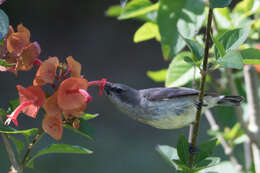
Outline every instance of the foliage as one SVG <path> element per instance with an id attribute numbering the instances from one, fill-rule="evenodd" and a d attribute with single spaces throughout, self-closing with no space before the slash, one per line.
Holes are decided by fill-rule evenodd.
<path id="1" fill-rule="evenodd" d="M 161 0 L 154 2 L 147 0 L 120 0 L 120 4 L 111 7 L 106 11 L 106 15 L 121 20 L 135 19 L 144 22 L 133 35 L 133 42 L 138 43 L 154 39 L 160 43 L 163 57 L 166 61 L 170 60 L 169 68 L 160 70 L 147 72 L 148 77 L 157 82 L 165 82 L 165 87 L 180 87 L 191 83 L 196 84 L 196 80 L 207 74 L 207 82 L 211 81 L 218 83 L 215 79 L 217 75 L 207 72 L 219 72 L 222 85 L 229 80 L 224 72 L 229 68 L 240 70 L 247 64 L 260 65 L 260 48 L 256 46 L 260 37 L 260 22 L 258 18 L 260 14 L 260 6 L 258 0 L 243 0 L 235 4 L 234 8 L 228 7 L 232 0 L 209 0 L 207 4 L 201 0 L 196 1 L 192 0 Z M 67 57 L 65 62 L 61 62 L 58 57 L 50 57 L 42 62 L 39 58 L 41 51 L 39 43 L 31 40 L 31 31 L 20 23 L 15 30 L 9 23 L 9 19 L 6 13 L 0 9 L 0 72 L 11 72 L 18 76 L 18 71 L 30 71 L 35 65 L 38 69 L 30 87 L 24 87 L 18 83 L 17 87 L 19 98 L 10 102 L 10 106 L 6 109 L 0 108 L 0 132 L 12 141 L 19 157 L 19 164 L 22 168 L 26 166 L 32 168 L 34 160 L 40 156 L 53 153 L 84 154 L 92 154 L 92 152 L 84 147 L 66 144 L 54 143 L 32 155 L 30 153 L 35 144 L 40 141 L 42 135 L 46 133 L 56 140 L 60 140 L 63 135 L 63 127 L 88 139 L 92 140 L 87 123 L 91 119 L 96 118 L 98 114 L 85 113 L 88 104 L 93 100 L 87 90 L 89 86 L 99 86 L 101 95 L 107 81 L 103 79 L 99 81 L 89 81 L 81 76 L 82 65 L 71 56 Z M 221 135 L 227 143 L 228 147 L 234 148 L 248 139 L 240 124 L 237 123 L 221 130 L 209 131 L 213 138 L 200 144 L 196 148 L 192 147 L 184 136 L 180 135 L 176 148 L 165 145 L 159 145 L 155 148 L 167 163 L 179 173 L 202 172 L 225 172 L 233 167 L 230 162 L 224 161 L 220 162 L 220 158 L 212 156 L 215 148 L 221 141 L 216 139 Z M 17 119 L 20 113 L 33 118 L 37 117 L 42 107 L 45 113 L 41 129 L 35 128 L 22 130 L 8 126 L 12 122 L 18 127 Z M 205 28 L 206 20 L 209 16 L 208 9 L 214 9 L 214 28 Z M 207 30 L 211 31 L 211 38 L 212 44 L 206 44 L 203 39 Z M 238 94 L 243 95 L 244 85 L 240 83 L 236 85 L 240 89 Z M 45 91 L 44 85 L 48 85 L 54 90 L 50 93 Z M 205 71 L 205 58 L 207 58 L 211 66 Z M 231 93 L 226 88 L 214 88 L 222 92 Z M 25 137 L 25 142 L 15 137 L 15 135 L 21 135 Z M 241 81 L 241 76 L 234 74 L 235 80 Z M 20 155 L 26 150 L 24 157 Z M 244 111 L 248 105 L 245 102 Z M 209 56 L 206 51 L 209 47 Z M 205 92 L 202 86 L 201 93 Z M 194 154 L 194 160 L 190 159 Z M 3 117 L 6 121 L 2 121 Z"/>
<path id="2" fill-rule="evenodd" d="M 126 4 L 126 11 L 117 14 L 119 20 L 132 19 L 136 19 L 145 22 L 137 30 L 134 35 L 134 42 L 137 43 L 154 39 L 161 44 L 162 55 L 165 60 L 171 60 L 167 69 L 156 70 L 147 72 L 147 76 L 156 82 L 164 82 L 166 87 L 178 87 L 188 85 L 192 82 L 196 87 L 196 80 L 200 79 L 202 71 L 202 61 L 204 57 L 205 42 L 200 38 L 205 38 L 205 25 L 209 8 L 214 9 L 214 22 L 211 34 L 211 41 L 208 60 L 210 64 L 209 67 L 209 74 L 207 77 L 207 82 L 213 82 L 213 84 L 207 83 L 220 92 L 230 95 L 230 91 L 224 86 L 229 83 L 225 71 L 229 68 L 238 70 L 233 74 L 236 81 L 241 81 L 242 76 L 240 71 L 244 65 L 256 65 L 256 69 L 260 72 L 260 51 L 259 42 L 260 20 L 258 19 L 260 14 L 260 3 L 256 0 L 243 0 L 237 3 L 233 3 L 234 7 L 230 8 L 231 0 L 209 0 L 207 5 L 203 1 L 181 0 L 160 0 L 155 3 L 144 1 L 132 0 Z M 220 162 L 220 159 L 211 156 L 215 147 L 220 141 L 215 138 L 199 145 L 199 151 L 195 154 L 195 158 L 192 170 L 189 166 L 189 144 L 184 136 L 180 136 L 176 148 L 164 145 L 157 146 L 156 149 L 159 153 L 170 166 L 175 168 L 179 172 L 225 172 L 234 168 L 229 161 Z M 209 134 L 215 137 L 222 135 L 227 143 L 228 147 L 234 148 L 249 139 L 237 122 L 234 126 L 231 121 L 224 124 L 230 124 L 230 127 L 221 127 L 226 130 L 209 131 Z M 237 88 L 239 88 L 240 95 L 244 95 L 244 84 L 237 82 Z M 113 6 L 109 8 L 107 15 L 112 17 L 116 14 L 113 9 L 117 6 Z M 221 75 L 216 78 L 215 72 Z M 222 112 L 227 115 L 227 111 L 223 110 Z M 219 89 L 217 86 L 223 86 Z"/>

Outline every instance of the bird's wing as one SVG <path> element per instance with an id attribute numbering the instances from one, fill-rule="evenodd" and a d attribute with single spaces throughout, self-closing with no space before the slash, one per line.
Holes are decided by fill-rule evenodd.
<path id="1" fill-rule="evenodd" d="M 180 88 L 153 88 L 140 90 L 140 92 L 143 96 L 144 97 L 149 100 L 152 101 L 162 100 L 176 98 L 176 97 L 185 96 L 198 95 L 199 93 L 200 92 L 194 89 L 182 87 L 178 87 Z"/>

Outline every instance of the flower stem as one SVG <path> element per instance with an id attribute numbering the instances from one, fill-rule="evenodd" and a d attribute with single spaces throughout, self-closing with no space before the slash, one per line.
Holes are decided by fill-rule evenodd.
<path id="1" fill-rule="evenodd" d="M 196 118 L 193 124 L 193 128 L 191 131 L 192 135 L 191 136 L 191 147 L 195 148 L 197 143 L 197 139 L 199 130 L 202 108 L 201 106 L 203 102 L 205 85 L 206 81 L 207 72 L 208 58 L 209 47 L 210 41 L 210 34 L 212 19 L 213 13 L 213 9 L 209 8 L 208 18 L 206 32 L 206 39 L 204 53 L 203 63 L 203 67 L 201 72 L 200 91 L 198 98 L 199 103 L 202 103 L 198 105 L 196 114 Z M 192 168 L 193 168 L 194 157 L 194 153 L 190 153 L 189 163 L 189 167 Z"/>
<path id="2" fill-rule="evenodd" d="M 8 138 L 7 134 L 2 133 L 1 135 L 3 139 L 4 144 L 8 154 L 9 158 L 10 161 L 12 166 L 11 168 L 17 171 L 20 169 L 13 150 L 9 141 Z M 3 120 L 1 116 L 0 115 L 0 120 L 2 124 L 3 122 Z"/>
<path id="3" fill-rule="evenodd" d="M 18 173 L 22 173 L 24 168 L 26 164 L 26 162 L 28 159 L 30 153 L 35 144 L 39 141 L 41 137 L 44 133 L 44 130 L 42 129 L 41 128 L 35 136 L 31 143 L 29 145 L 27 150 L 21 163 L 21 172 Z"/>

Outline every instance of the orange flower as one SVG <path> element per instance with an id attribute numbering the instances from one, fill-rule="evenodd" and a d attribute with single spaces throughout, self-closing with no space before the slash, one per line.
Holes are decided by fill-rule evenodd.
<path id="1" fill-rule="evenodd" d="M 36 74 L 36 76 L 33 82 L 33 85 L 36 86 L 41 86 L 47 84 L 47 83 L 52 84 L 53 84 L 54 81 L 56 76 L 56 71 L 59 64 L 59 61 L 57 57 L 49 57 L 47 60 L 43 61 L 43 62 L 39 68 Z"/>
<path id="2" fill-rule="evenodd" d="M 71 77 L 80 77 L 81 71 L 81 65 L 78 61 L 74 60 L 75 59 L 71 56 L 70 56 L 66 58 L 66 60 L 68 64 L 69 70 L 71 74 Z"/>
<path id="3" fill-rule="evenodd" d="M 62 123 L 62 119 L 60 114 L 45 114 L 44 118 L 42 122 L 42 127 L 44 131 L 52 137 L 57 140 L 60 140 L 62 136 L 63 130 Z"/>
<path id="4" fill-rule="evenodd" d="M 39 44 L 36 42 L 35 42 L 28 44 L 23 50 L 22 55 L 21 53 L 21 58 L 18 59 L 18 70 L 27 71 L 31 69 L 33 67 L 35 59 L 37 59 L 40 54 L 41 50 Z"/>
<path id="5" fill-rule="evenodd" d="M 61 109 L 58 107 L 57 102 L 57 93 L 55 93 L 47 99 L 43 106 L 43 107 L 46 112 L 46 113 L 42 122 L 42 127 L 46 133 L 53 137 L 53 138 L 57 140 L 61 139 L 63 130 L 62 124 L 61 113 Z"/>
<path id="6" fill-rule="evenodd" d="M 80 118 L 84 113 L 85 115 L 85 111 L 87 107 L 87 102 L 85 102 L 82 106 L 75 109 L 69 110 L 65 110 L 64 109 L 63 114 L 65 118 L 66 119 L 70 119 L 71 117 Z M 91 99 L 91 96 L 90 97 Z"/>
<path id="7" fill-rule="evenodd" d="M 34 63 L 39 61 L 38 57 L 40 54 L 41 50 L 39 44 L 36 42 L 31 43 L 30 40 L 30 31 L 25 27 L 21 24 L 17 26 L 17 32 L 14 32 L 13 26 L 9 26 L 9 29 L 7 34 L 4 39 L 4 43 L 0 48 L 0 58 L 6 61 L 7 62 L 12 62 L 12 66 L 6 67 L 0 66 L 0 71 L 7 71 L 15 73 L 17 75 L 18 70 L 26 71 L 30 70 L 33 66 L 34 65 L 38 65 Z"/>
<path id="8" fill-rule="evenodd" d="M 17 118 L 19 114 L 21 111 L 28 116 L 35 118 L 39 110 L 44 103 L 45 101 L 45 94 L 43 90 L 39 87 L 35 86 L 31 86 L 27 88 L 22 87 L 21 85 L 17 85 L 18 93 L 19 93 L 20 105 L 11 113 L 12 114 L 7 116 L 8 118 L 5 123 L 9 125 L 12 120 L 17 127 L 18 125 Z"/>
<path id="9" fill-rule="evenodd" d="M 52 95 L 53 96 L 48 97 L 43 106 L 44 109 L 46 113 L 52 115 L 50 114 L 54 115 L 57 114 L 61 114 L 61 110 L 58 105 L 57 102 L 57 92 Z"/>
<path id="10" fill-rule="evenodd" d="M 57 102 L 59 106 L 62 110 L 71 110 L 78 109 L 82 107 L 84 107 L 85 102 L 87 102 L 91 101 L 91 97 L 86 91 L 88 87 L 88 82 L 86 79 L 82 78 L 70 77 L 62 82 L 57 92 Z"/>
<path id="11" fill-rule="evenodd" d="M 30 31 L 25 27 L 21 24 L 20 23 L 17 27 L 17 32 L 14 32 L 14 29 L 12 27 L 9 29 L 10 33 L 8 34 L 7 41 L 7 48 L 8 52 L 14 55 L 19 56 L 20 56 L 23 50 L 30 41 Z"/>

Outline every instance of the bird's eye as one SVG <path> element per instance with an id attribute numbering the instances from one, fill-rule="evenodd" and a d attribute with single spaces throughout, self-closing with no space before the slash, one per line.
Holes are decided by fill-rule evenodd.
<path id="1" fill-rule="evenodd" d="M 120 88 L 115 88 L 115 92 L 119 94 L 121 94 L 124 90 Z"/>

